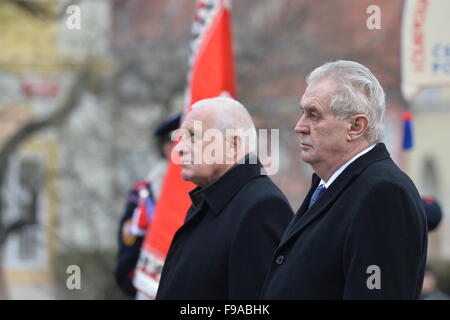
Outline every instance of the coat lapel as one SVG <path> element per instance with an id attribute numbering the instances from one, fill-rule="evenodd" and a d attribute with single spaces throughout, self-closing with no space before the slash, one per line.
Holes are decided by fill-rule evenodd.
<path id="1" fill-rule="evenodd" d="M 309 210 L 307 209 L 313 192 L 320 182 L 320 178 L 314 174 L 312 181 L 312 186 L 300 208 L 286 230 L 280 243 L 280 247 L 286 243 L 296 235 L 306 228 L 307 226 L 321 215 L 326 213 L 336 200 L 359 174 L 371 164 L 377 161 L 389 158 L 390 156 L 383 143 L 379 143 L 376 147 L 364 155 L 357 159 L 346 168 L 317 201 Z"/>
<path id="2" fill-rule="evenodd" d="M 305 213 L 307 211 L 310 200 L 315 189 L 318 185 L 320 181 L 320 178 L 314 173 L 312 177 L 311 187 L 306 196 L 303 202 L 297 212 L 291 220 L 286 229 L 284 233 L 280 242 L 281 243 L 283 243 L 287 238 L 296 224 L 301 218 Z"/>
<path id="3" fill-rule="evenodd" d="M 187 215 L 183 225 L 185 225 L 192 221 L 194 217 L 198 215 L 202 210 L 203 206 L 204 206 L 205 202 L 203 199 L 200 203 L 195 206 L 192 206 L 189 211 Z"/>
<path id="4" fill-rule="evenodd" d="M 313 190 L 314 191 L 318 184 L 313 188 L 312 187 L 310 191 L 307 198 L 302 205 L 297 214 L 301 214 L 298 219 L 294 222 L 291 228 L 284 238 L 285 242 L 286 242 L 295 235 L 299 233 L 318 217 L 326 212 L 329 208 L 335 201 L 338 196 L 344 191 L 354 178 L 354 174 L 347 174 L 343 176 L 340 176 L 323 194 L 310 209 L 307 209 Z M 340 180 L 338 184 L 338 179 Z"/>

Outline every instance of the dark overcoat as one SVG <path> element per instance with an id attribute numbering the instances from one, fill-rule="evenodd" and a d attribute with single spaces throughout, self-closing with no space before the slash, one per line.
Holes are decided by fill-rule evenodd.
<path id="1" fill-rule="evenodd" d="M 321 180 L 314 173 L 311 188 L 297 214 L 286 230 L 274 255 L 261 297 L 265 299 L 415 299 L 419 297 L 422 286 L 427 247 L 427 229 L 423 204 L 415 186 L 408 176 L 400 170 L 392 160 L 384 144 L 379 143 L 371 150 L 350 164 L 318 199 L 311 208 L 307 209 L 313 192 Z"/>
<path id="2" fill-rule="evenodd" d="M 163 269 L 156 299 L 254 299 L 258 298 L 274 252 L 287 225 L 293 216 L 293 212 L 285 197 L 267 175 L 262 174 L 260 162 L 256 164 L 237 164 L 226 172 L 219 180 L 205 188 L 196 188 L 190 194 L 192 205 L 188 212 L 184 223 L 174 235 Z"/>

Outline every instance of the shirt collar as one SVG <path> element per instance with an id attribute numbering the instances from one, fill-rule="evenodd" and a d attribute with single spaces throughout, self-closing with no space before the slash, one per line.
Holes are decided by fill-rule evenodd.
<path id="1" fill-rule="evenodd" d="M 208 204 L 208 206 L 214 214 L 219 214 L 221 211 L 229 202 L 238 191 L 251 180 L 256 177 L 264 174 L 264 170 L 261 164 L 257 158 L 251 158 L 248 154 L 244 159 L 245 160 L 239 162 L 229 169 L 225 174 L 212 184 L 203 188 L 199 187 L 196 188 L 189 193 L 193 206 L 201 205 L 203 200 Z M 252 159 L 256 159 L 256 163 L 249 163 Z"/>
<path id="2" fill-rule="evenodd" d="M 329 187 L 345 169 L 354 161 L 358 158 L 362 156 L 374 148 L 376 144 L 373 144 L 356 155 L 349 160 L 336 170 L 328 180 L 326 183 L 322 178 L 319 184 L 320 185 L 324 185 L 328 189 Z"/>

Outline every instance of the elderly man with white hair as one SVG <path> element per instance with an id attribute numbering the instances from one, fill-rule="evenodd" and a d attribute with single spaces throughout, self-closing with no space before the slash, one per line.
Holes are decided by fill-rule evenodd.
<path id="1" fill-rule="evenodd" d="M 182 169 L 182 178 L 199 186 L 189 193 L 192 203 L 184 223 L 175 234 L 165 261 L 156 299 L 254 299 L 258 298 L 275 249 L 285 228 L 293 216 L 292 210 L 285 197 L 264 172 L 254 153 L 256 148 L 256 131 L 250 115 L 240 103 L 230 98 L 220 97 L 200 101 L 193 105 L 192 109 L 186 116 L 180 128 L 182 138 L 174 150 L 181 155 Z"/>
<path id="2" fill-rule="evenodd" d="M 365 67 L 358 63 L 350 61 L 336 61 L 319 66 L 309 75 L 307 88 L 300 101 L 300 118 L 294 130 L 299 134 L 299 145 L 302 160 L 310 164 L 314 171 L 311 188 L 295 217 L 287 228 L 277 249 L 262 293 L 263 299 L 417 299 L 420 294 L 426 258 L 427 230 L 423 204 L 415 186 L 408 176 L 396 166 L 383 143 L 383 115 L 385 108 L 384 92 L 375 76 Z"/>

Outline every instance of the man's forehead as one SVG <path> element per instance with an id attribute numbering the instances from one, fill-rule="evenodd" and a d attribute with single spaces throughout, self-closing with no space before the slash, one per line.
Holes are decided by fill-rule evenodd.
<path id="1" fill-rule="evenodd" d="M 201 122 L 202 126 L 208 125 L 210 120 L 212 116 L 211 110 L 206 110 L 206 108 L 201 110 L 193 109 L 186 115 L 181 127 L 186 129 L 194 126 L 194 122 Z"/>
<path id="2" fill-rule="evenodd" d="M 317 102 L 321 102 L 321 104 L 328 104 L 333 94 L 336 87 L 333 81 L 328 79 L 315 82 L 308 85 L 304 93 L 301 97 L 300 101 L 300 105 L 304 106 L 306 104 Z"/>

